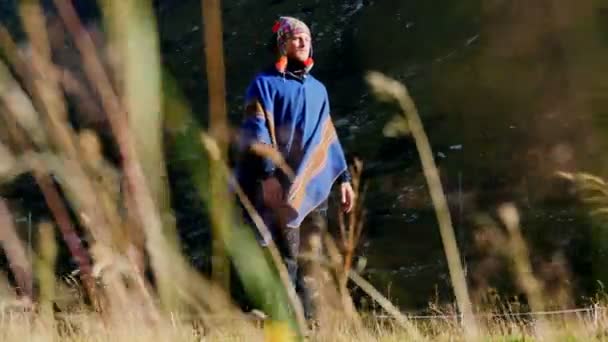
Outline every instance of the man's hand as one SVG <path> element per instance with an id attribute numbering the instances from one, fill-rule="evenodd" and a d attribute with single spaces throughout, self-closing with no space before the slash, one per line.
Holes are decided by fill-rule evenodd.
<path id="1" fill-rule="evenodd" d="M 341 184 L 341 200 L 342 208 L 345 213 L 349 213 L 353 209 L 355 201 L 355 194 L 350 183 L 351 182 L 345 182 Z"/>
<path id="2" fill-rule="evenodd" d="M 264 204 L 270 208 L 275 208 L 279 207 L 282 203 L 283 199 L 283 192 L 282 187 L 280 183 L 276 177 L 270 177 L 262 181 L 262 186 L 263 198 Z"/>

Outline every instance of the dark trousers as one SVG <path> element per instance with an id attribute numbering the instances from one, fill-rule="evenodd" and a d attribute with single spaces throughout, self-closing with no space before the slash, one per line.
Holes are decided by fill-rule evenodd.
<path id="1" fill-rule="evenodd" d="M 292 284 L 296 289 L 302 302 L 303 307 L 306 318 L 310 319 L 314 317 L 314 309 L 313 300 L 316 295 L 316 287 L 314 283 L 314 278 L 306 275 L 306 265 L 311 264 L 311 260 L 304 260 L 298 257 L 303 253 L 312 255 L 315 249 L 311 241 L 319 241 L 326 228 L 327 222 L 327 203 L 325 202 L 319 206 L 308 214 L 299 228 L 285 228 L 275 236 L 277 246 L 282 255 L 285 264 Z"/>

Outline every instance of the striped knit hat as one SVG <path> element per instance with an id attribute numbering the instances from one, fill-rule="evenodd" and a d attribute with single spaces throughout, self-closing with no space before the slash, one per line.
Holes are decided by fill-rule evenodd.
<path id="1" fill-rule="evenodd" d="M 281 16 L 275 23 L 272 29 L 273 33 L 276 34 L 277 40 L 277 45 L 279 56 L 279 58 L 275 64 L 276 69 L 281 73 L 285 73 L 288 63 L 286 42 L 294 35 L 302 33 L 305 33 L 311 36 L 310 30 L 305 23 L 295 18 L 286 16 Z M 308 73 L 312 68 L 314 64 L 314 61 L 312 57 L 312 44 L 310 50 L 310 55 L 306 61 L 304 61 L 305 71 Z"/>

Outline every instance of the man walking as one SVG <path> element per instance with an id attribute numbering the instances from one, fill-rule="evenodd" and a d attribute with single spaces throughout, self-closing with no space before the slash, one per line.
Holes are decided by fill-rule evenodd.
<path id="1" fill-rule="evenodd" d="M 273 35 L 272 46 L 278 58 L 272 67 L 256 75 L 246 92 L 246 116 L 241 127 L 240 146 L 245 156 L 237 165 L 237 176 L 241 184 L 270 229 L 273 237 L 261 237 L 264 241 L 273 238 L 281 251 L 292 282 L 300 294 L 307 318 L 313 318 L 310 288 L 303 280 L 301 267 L 297 267 L 301 236 L 308 231 L 322 231 L 325 227 L 328 197 L 333 184 L 338 181 L 340 185 L 342 208 L 347 213 L 353 208 L 354 196 L 344 154 L 331 119 L 328 95 L 325 86 L 309 73 L 314 65 L 312 56 L 311 35 L 309 28 L 300 20 L 290 17 L 280 17 L 272 29 Z M 296 176 L 291 179 L 268 158 L 256 157 L 250 150 L 256 144 L 265 144 L 271 146 L 279 152 Z"/>

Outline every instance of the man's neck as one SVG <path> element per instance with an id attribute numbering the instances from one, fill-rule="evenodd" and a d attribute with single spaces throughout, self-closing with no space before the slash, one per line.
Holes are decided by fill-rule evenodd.
<path id="1" fill-rule="evenodd" d="M 308 74 L 307 70 L 305 66 L 301 61 L 294 59 L 289 59 L 287 66 L 286 73 L 292 77 L 302 81 L 306 78 Z"/>
<path id="2" fill-rule="evenodd" d="M 304 64 L 304 63 L 299 60 L 291 58 L 288 58 L 287 70 L 293 73 L 302 73 L 306 72 L 306 68 Z"/>

